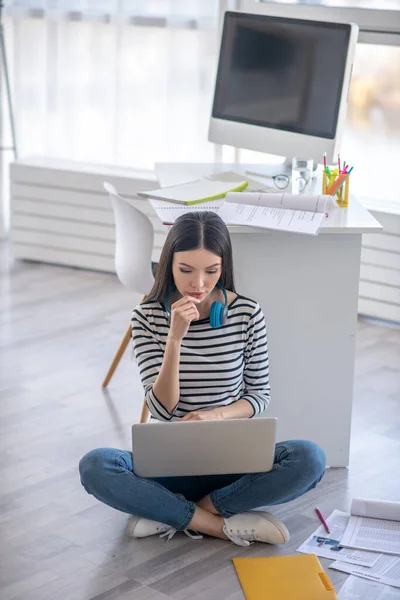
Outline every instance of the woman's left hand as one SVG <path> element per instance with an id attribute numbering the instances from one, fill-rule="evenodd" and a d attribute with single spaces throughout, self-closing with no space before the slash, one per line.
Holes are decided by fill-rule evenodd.
<path id="1" fill-rule="evenodd" d="M 212 420 L 219 420 L 223 419 L 222 413 L 217 410 L 219 409 L 211 409 L 213 410 L 199 411 L 193 411 L 181 418 L 181 421 L 191 421 Z"/>

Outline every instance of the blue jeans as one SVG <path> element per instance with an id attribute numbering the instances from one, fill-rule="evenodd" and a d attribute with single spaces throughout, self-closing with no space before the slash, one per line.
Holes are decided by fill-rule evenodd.
<path id="1" fill-rule="evenodd" d="M 323 476 L 325 468 L 325 455 L 322 449 L 312 442 L 301 440 L 292 440 L 276 444 L 273 470 L 263 473 L 178 477 L 140 478 L 135 474 L 131 452 L 110 448 L 102 448 L 91 450 L 80 460 L 79 467 L 81 482 L 87 492 L 109 506 L 126 513 L 168 524 L 178 530 L 186 530 L 193 517 L 197 501 L 209 494 L 213 505 L 221 516 L 226 517 L 256 508 L 284 503 L 299 497 L 316 486 Z M 183 498 L 175 494 L 182 494 Z"/>

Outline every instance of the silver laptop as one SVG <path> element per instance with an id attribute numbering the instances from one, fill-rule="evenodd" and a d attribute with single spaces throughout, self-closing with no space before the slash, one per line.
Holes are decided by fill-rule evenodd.
<path id="1" fill-rule="evenodd" d="M 256 418 L 209 421 L 169 422 L 159 422 L 143 424 L 133 424 L 132 429 L 132 441 L 135 473 L 141 477 L 158 477 L 224 474 L 266 472 L 273 467 L 277 418 Z"/>

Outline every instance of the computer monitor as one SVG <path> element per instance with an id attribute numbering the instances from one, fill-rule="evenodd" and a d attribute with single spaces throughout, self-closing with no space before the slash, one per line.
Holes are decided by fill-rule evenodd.
<path id="1" fill-rule="evenodd" d="M 283 156 L 289 159 L 293 157 L 311 158 L 320 164 L 326 151 L 328 161 L 336 160 L 347 110 L 347 101 L 358 30 L 357 25 L 286 18 L 229 11 L 225 13 L 212 111 L 209 130 L 209 140 L 216 143 Z"/>

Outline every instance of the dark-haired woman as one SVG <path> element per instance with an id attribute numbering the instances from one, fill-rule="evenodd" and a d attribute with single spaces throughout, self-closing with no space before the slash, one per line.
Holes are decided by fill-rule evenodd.
<path id="1" fill-rule="evenodd" d="M 262 310 L 256 301 L 235 292 L 231 240 L 226 226 L 216 214 L 209 212 L 193 212 L 179 218 L 169 232 L 160 259 L 153 288 L 141 304 L 134 309 L 132 321 L 133 343 L 148 406 L 153 418 L 161 421 L 249 418 L 264 411 L 268 405 L 270 394 L 266 329 Z M 157 534 L 170 537 L 178 530 L 190 534 L 191 529 L 244 546 L 254 541 L 277 544 L 286 542 L 290 535 L 283 522 L 270 513 L 254 509 L 288 502 L 315 487 L 324 475 L 325 457 L 323 452 L 313 441 L 291 440 L 276 444 L 274 466 L 270 472 L 246 474 L 155 478 L 140 478 L 135 473 L 132 452 L 104 447 L 92 450 L 81 459 L 79 467 L 82 484 L 88 492 L 107 505 L 131 515 L 129 529 L 134 538 Z"/>

